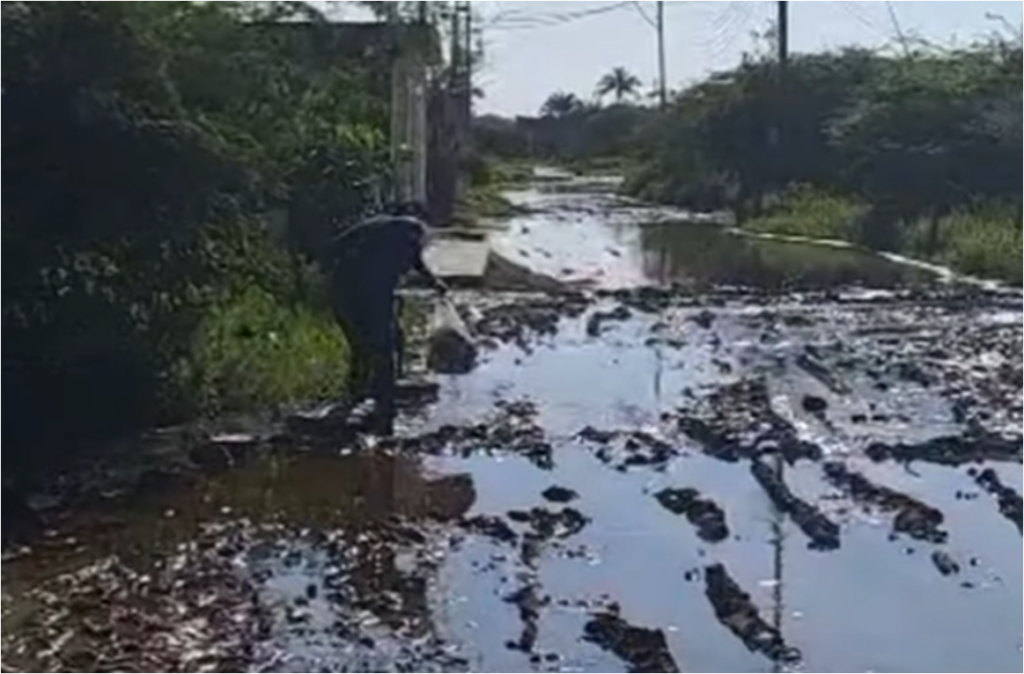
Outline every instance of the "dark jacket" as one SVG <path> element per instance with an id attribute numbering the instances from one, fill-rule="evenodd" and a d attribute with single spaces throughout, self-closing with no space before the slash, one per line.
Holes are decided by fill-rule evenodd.
<path id="1" fill-rule="evenodd" d="M 341 233 L 335 240 L 336 260 L 332 283 L 335 296 L 349 305 L 354 301 L 390 307 L 395 292 L 405 275 L 412 271 L 418 272 L 434 285 L 439 284 L 422 260 L 428 232 L 425 223 L 415 217 L 382 215 L 369 218 Z"/>

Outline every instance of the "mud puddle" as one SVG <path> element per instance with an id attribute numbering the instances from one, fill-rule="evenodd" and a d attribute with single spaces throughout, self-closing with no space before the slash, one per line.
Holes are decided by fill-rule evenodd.
<path id="1" fill-rule="evenodd" d="M 410 411 L 396 440 L 306 445 L 286 437 L 258 459 L 183 487 L 169 485 L 130 507 L 82 512 L 4 564 L 4 668 L 51 671 L 643 671 L 1011 671 L 1020 661 L 1020 299 L 930 283 L 917 271 L 757 244 L 738 245 L 703 224 L 697 229 L 605 194 L 560 191 L 524 195 L 536 212 L 514 221 L 503 245 L 521 246 L 541 271 L 596 279 L 598 291 L 558 297 L 457 295 L 485 345 L 479 367 L 467 376 L 441 377 L 437 401 Z M 890 536 L 900 516 L 908 535 Z M 942 539 L 931 536 L 941 516 Z"/>

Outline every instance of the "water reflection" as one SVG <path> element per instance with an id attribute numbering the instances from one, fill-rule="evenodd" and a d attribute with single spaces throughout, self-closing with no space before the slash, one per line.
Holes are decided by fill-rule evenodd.
<path id="1" fill-rule="evenodd" d="M 575 181 L 563 181 L 507 194 L 510 200 L 527 212 L 511 220 L 507 230 L 491 241 L 499 253 L 536 271 L 565 280 L 584 280 L 607 288 L 657 283 L 686 282 L 702 289 L 725 285 L 778 290 L 821 289 L 832 286 L 897 287 L 935 279 L 933 273 L 854 249 L 745 237 L 730 231 L 720 218 L 642 205 L 615 197 L 608 183 L 595 183 L 586 191 Z"/>
<path id="2" fill-rule="evenodd" d="M 640 226 L 639 243 L 643 252 L 641 257 L 644 273 L 649 279 L 662 283 L 681 281 L 691 283 L 702 289 L 725 285 L 763 288 L 767 290 L 786 290 L 858 285 L 873 287 L 893 287 L 924 280 L 928 276 L 920 272 L 856 250 L 823 247 L 806 244 L 754 239 L 731 234 L 716 225 L 673 222 Z"/>
<path id="3" fill-rule="evenodd" d="M 267 671 L 391 671 L 399 665 L 426 672 L 423 662 L 433 662 L 447 671 L 459 664 L 439 654 L 428 596 L 446 541 L 429 523 L 457 521 L 477 500 L 473 481 L 467 473 L 433 476 L 420 458 L 373 452 L 343 456 L 291 450 L 266 456 L 181 490 L 151 493 L 128 509 L 83 512 L 64 525 L 49 545 L 41 545 L 32 553 L 4 566 L 5 589 L 21 612 L 16 625 L 5 618 L 5 628 L 26 625 L 30 633 L 47 620 L 46 607 L 38 605 L 34 590 L 62 586 L 57 574 L 111 561 L 125 571 L 119 610 L 154 622 L 156 632 L 174 629 L 147 607 L 153 600 L 134 578 L 157 578 L 163 588 L 207 577 L 224 562 L 252 583 L 263 604 L 270 608 L 266 653 L 255 657 Z M 71 590 L 81 596 L 94 596 L 89 586 L 98 576 L 86 572 Z M 59 628 L 79 632 L 83 616 L 62 616 Z M 30 660 L 32 671 L 51 671 Z M 287 663 L 275 656 L 287 653 Z"/>
<path id="4" fill-rule="evenodd" d="M 414 520 L 450 520 L 458 518 L 471 507 L 476 497 L 469 475 L 430 476 L 420 457 L 389 455 L 377 452 L 344 456 L 315 453 L 288 453 L 272 456 L 210 482 L 207 489 L 193 495 L 195 508 L 209 513 L 221 507 L 230 507 L 239 515 L 262 521 L 271 519 L 293 525 L 363 529 L 386 521 L 396 516 Z"/>

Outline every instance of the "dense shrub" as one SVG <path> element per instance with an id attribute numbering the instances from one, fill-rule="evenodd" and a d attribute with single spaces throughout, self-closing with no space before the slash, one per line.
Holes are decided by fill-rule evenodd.
<path id="1" fill-rule="evenodd" d="M 356 215 L 374 199 L 385 172 L 386 103 L 371 85 L 368 65 L 351 59 L 327 58 L 304 42 L 328 27 L 302 3 L 8 3 L 3 4 L 3 159 L 5 267 L 3 308 L 4 372 L 7 377 L 9 458 L 46 457 L 39 447 L 68 447 L 64 440 L 107 436 L 143 425 L 174 420 L 208 406 L 217 410 L 334 394 L 344 384 L 347 356 L 344 339 L 328 316 L 315 265 L 336 222 Z M 272 28 L 280 21 L 303 24 L 284 39 Z"/>

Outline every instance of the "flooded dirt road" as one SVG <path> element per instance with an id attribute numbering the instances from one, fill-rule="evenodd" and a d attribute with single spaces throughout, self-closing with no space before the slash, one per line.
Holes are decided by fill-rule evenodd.
<path id="1" fill-rule="evenodd" d="M 396 440 L 343 442 L 328 434 L 285 432 L 260 442 L 230 437 L 216 446 L 229 460 L 204 462 L 204 476 L 172 471 L 130 502 L 115 499 L 55 524 L 50 534 L 4 564 L 4 669 L 78 671 L 1017 671 L 1022 658 L 1021 503 L 1021 295 L 937 283 L 926 274 L 855 253 L 741 239 L 708 224 L 680 223 L 675 215 L 620 202 L 598 186 L 551 182 L 510 196 L 529 213 L 513 220 L 497 245 L 502 252 L 553 277 L 594 281 L 588 292 L 558 296 L 467 294 L 456 297 L 486 344 L 481 365 L 470 375 L 441 378 L 438 400 L 409 409 Z"/>

